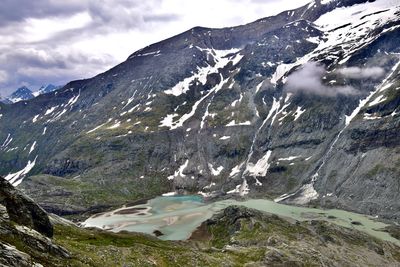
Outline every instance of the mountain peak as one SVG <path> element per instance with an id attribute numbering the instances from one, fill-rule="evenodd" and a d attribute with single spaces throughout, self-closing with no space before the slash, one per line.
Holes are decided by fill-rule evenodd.
<path id="1" fill-rule="evenodd" d="M 20 87 L 13 93 L 18 92 L 29 92 L 27 91 L 32 92 L 28 87 L 24 86 Z"/>
<path id="2" fill-rule="evenodd" d="M 21 86 L 8 97 L 7 98 L 8 101 L 12 103 L 15 103 L 20 101 L 32 99 L 34 96 L 32 92 L 29 88 L 25 86 Z"/>
<path id="3" fill-rule="evenodd" d="M 10 104 L 15 103 L 22 101 L 31 99 L 43 94 L 50 93 L 62 87 L 51 84 L 46 84 L 48 85 L 42 85 L 38 90 L 34 92 L 26 86 L 21 86 L 10 95 L 7 97 L 1 100 L 0 101 L 6 104 Z"/>

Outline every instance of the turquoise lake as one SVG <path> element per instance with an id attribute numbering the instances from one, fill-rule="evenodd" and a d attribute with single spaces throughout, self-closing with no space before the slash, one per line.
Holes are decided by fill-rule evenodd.
<path id="1" fill-rule="evenodd" d="M 326 210 L 293 206 L 276 203 L 274 201 L 263 199 L 251 199 L 243 201 L 231 200 L 224 200 L 211 203 L 205 203 L 201 196 L 163 196 L 149 200 L 146 204 L 142 204 L 128 207 L 124 206 L 115 210 L 95 215 L 91 217 L 81 224 L 85 227 L 96 227 L 116 232 L 122 231 L 122 230 L 152 234 L 156 229 L 164 234 L 158 238 L 165 240 L 185 240 L 189 238 L 191 234 L 201 223 L 210 218 L 214 214 L 230 205 L 239 205 L 263 211 L 283 217 L 301 221 L 310 220 L 325 220 L 342 226 L 356 229 L 367 233 L 378 238 L 396 243 L 400 246 L 400 241 L 392 237 L 388 233 L 377 230 L 383 228 L 388 225 L 368 216 L 335 209 Z M 362 225 L 355 225 L 351 222 L 358 222 Z"/>

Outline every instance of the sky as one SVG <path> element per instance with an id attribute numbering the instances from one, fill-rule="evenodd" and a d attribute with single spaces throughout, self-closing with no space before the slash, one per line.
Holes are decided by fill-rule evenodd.
<path id="1" fill-rule="evenodd" d="M 44 84 L 62 85 L 72 80 L 88 78 L 100 73 L 125 60 L 131 54 L 141 48 L 185 31 L 196 26 L 210 27 L 214 28 L 234 26 L 243 24 L 306 4 L 311 0 L 204 0 L 200 1 L 184 0 L 72 0 L 65 1 L 52 0 L 2 0 L 0 15 L 0 96 L 6 96 L 21 86 L 27 86 L 34 91 Z"/>

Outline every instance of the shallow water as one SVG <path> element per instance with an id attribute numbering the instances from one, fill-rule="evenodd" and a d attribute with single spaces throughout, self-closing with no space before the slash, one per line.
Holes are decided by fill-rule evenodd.
<path id="1" fill-rule="evenodd" d="M 211 203 L 204 203 L 200 196 L 169 196 L 167 197 L 157 197 L 148 201 L 148 203 L 129 207 L 123 207 L 116 210 L 98 215 L 94 215 L 82 224 L 86 227 L 96 227 L 111 230 L 109 231 L 118 232 L 123 230 L 135 232 L 141 232 L 151 234 L 156 230 L 161 231 L 164 235 L 159 239 L 168 240 L 184 240 L 190 237 L 191 233 L 204 221 L 210 218 L 214 214 L 230 205 L 240 205 L 288 218 L 301 221 L 313 219 L 316 220 L 325 220 L 343 226 L 360 230 L 381 239 L 394 242 L 400 246 L 400 241 L 392 237 L 387 233 L 376 230 L 384 227 L 388 225 L 375 220 L 371 217 L 363 215 L 335 209 L 327 210 L 299 207 L 280 204 L 267 199 L 252 199 L 244 201 L 228 200 L 224 200 Z M 139 208 L 139 210 L 133 210 L 131 214 L 119 214 L 117 213 L 131 208 Z M 363 225 L 355 225 L 350 222 L 358 222 Z"/>

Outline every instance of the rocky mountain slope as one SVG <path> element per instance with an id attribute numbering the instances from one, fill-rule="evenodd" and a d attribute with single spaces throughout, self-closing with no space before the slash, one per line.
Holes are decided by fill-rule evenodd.
<path id="1" fill-rule="evenodd" d="M 357 231 L 336 226 L 326 222 L 311 221 L 307 222 L 290 222 L 278 217 L 242 207 L 229 207 L 202 224 L 192 236 L 191 240 L 178 242 L 162 241 L 148 235 L 132 233 L 112 233 L 94 229 L 82 229 L 63 219 L 45 213 L 38 205 L 14 188 L 0 176 L 0 265 L 5 266 L 164 266 L 325 266 L 394 266 L 400 262 L 399 247 L 392 243 L 379 240 Z"/>
<path id="2" fill-rule="evenodd" d="M 150 197 L 172 191 L 199 193 L 209 197 L 244 196 L 273 198 L 278 201 L 303 205 L 307 204 L 341 208 L 397 220 L 400 216 L 400 163 L 399 151 L 400 55 L 400 8 L 397 0 L 333 0 L 312 2 L 308 5 L 238 27 L 215 29 L 198 27 L 135 52 L 126 61 L 106 72 L 89 79 L 71 82 L 55 92 L 11 105 L 0 104 L 0 172 L 13 184 L 23 189 L 46 209 L 61 214 L 76 214 L 144 197 Z"/>

